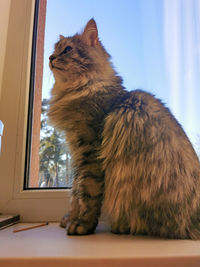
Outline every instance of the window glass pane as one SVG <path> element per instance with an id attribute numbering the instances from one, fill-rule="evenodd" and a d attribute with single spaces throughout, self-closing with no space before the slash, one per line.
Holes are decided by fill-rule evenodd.
<path id="1" fill-rule="evenodd" d="M 40 100 L 41 120 L 39 152 L 34 152 L 32 147 L 32 161 L 30 171 L 29 187 L 67 187 L 71 185 L 73 174 L 71 167 L 71 159 L 68 148 L 65 144 L 65 137 L 63 133 L 59 133 L 47 123 L 46 113 L 50 96 L 50 91 L 53 86 L 54 80 L 48 65 L 48 58 L 52 54 L 55 42 L 59 41 L 59 35 L 70 36 L 81 30 L 90 18 L 94 18 L 97 23 L 100 38 L 107 51 L 111 54 L 113 63 L 117 71 L 123 78 L 125 87 L 129 90 L 140 88 L 153 93 L 159 98 L 163 100 L 184 128 L 198 154 L 200 153 L 200 122 L 199 118 L 200 110 L 200 85 L 199 81 L 200 73 L 200 1 L 192 0 L 176 0 L 172 1 L 164 0 L 105 0 L 99 1 L 87 0 L 83 1 L 79 0 L 70 1 L 66 0 L 46 0 L 46 9 L 41 16 L 45 19 L 39 21 L 44 28 L 43 34 L 44 38 L 43 67 L 40 74 L 36 69 L 36 82 L 39 74 L 41 86 L 35 85 L 35 92 L 41 92 Z M 35 160 L 38 154 L 40 161 Z M 34 109 L 37 109 L 36 99 Z"/>

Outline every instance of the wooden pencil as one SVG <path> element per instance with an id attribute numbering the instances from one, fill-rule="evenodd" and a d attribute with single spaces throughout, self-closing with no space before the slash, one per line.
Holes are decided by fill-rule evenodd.
<path id="1" fill-rule="evenodd" d="M 44 223 L 43 223 L 31 226 L 22 228 L 20 229 L 13 230 L 14 234 L 15 233 L 28 230 L 32 229 L 37 228 L 48 225 L 48 222 Z"/>

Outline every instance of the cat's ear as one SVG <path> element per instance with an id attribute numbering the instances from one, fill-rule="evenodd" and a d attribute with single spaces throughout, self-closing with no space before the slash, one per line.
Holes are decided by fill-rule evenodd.
<path id="1" fill-rule="evenodd" d="M 63 35 L 59 35 L 60 40 L 64 39 L 65 37 Z"/>
<path id="2" fill-rule="evenodd" d="M 87 24 L 85 27 L 84 31 L 82 35 L 83 39 L 85 40 L 87 44 L 93 47 L 97 45 L 98 45 L 99 41 L 98 40 L 98 32 L 95 20 L 93 19 L 91 19 Z"/>

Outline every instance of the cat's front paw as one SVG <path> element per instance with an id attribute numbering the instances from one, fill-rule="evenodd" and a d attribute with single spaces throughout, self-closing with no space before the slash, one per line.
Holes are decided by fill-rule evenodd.
<path id="1" fill-rule="evenodd" d="M 95 229 L 96 229 L 96 225 L 91 226 L 90 223 L 82 222 L 74 221 L 76 222 L 71 222 L 68 227 L 67 230 L 67 234 L 70 235 L 86 235 L 94 233 Z"/>
<path id="2" fill-rule="evenodd" d="M 67 214 L 63 216 L 60 222 L 60 227 L 65 228 L 66 228 L 68 223 L 69 223 L 69 214 Z"/>

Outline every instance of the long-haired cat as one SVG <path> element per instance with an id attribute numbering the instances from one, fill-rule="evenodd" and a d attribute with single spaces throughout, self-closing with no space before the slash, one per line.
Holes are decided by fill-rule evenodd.
<path id="1" fill-rule="evenodd" d="M 97 27 L 95 22 L 92 18 L 87 24 L 83 32 L 67 38 L 60 36 L 60 40 L 55 46 L 55 51 L 50 57 L 50 66 L 55 78 L 55 82 L 50 103 L 49 118 L 57 128 L 65 131 L 73 160 L 73 166 L 75 174 L 72 190 L 71 212 L 61 220 L 61 225 L 66 227 L 69 235 L 83 235 L 93 233 L 98 223 L 102 203 L 111 220 L 111 228 L 113 233 L 128 234 L 148 234 L 167 238 L 200 239 L 200 163 L 191 144 L 182 128 L 167 108 L 161 102 L 152 95 L 142 90 L 126 91 L 123 86 L 121 78 L 117 75 L 111 64 L 109 55 L 99 41 Z"/>

